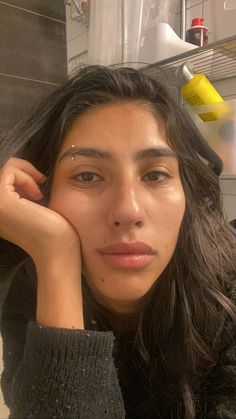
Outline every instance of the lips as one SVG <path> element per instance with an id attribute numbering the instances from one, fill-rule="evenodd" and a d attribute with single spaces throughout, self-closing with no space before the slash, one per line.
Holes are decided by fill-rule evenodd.
<path id="1" fill-rule="evenodd" d="M 134 243 L 126 242 L 118 242 L 106 246 L 101 249 L 98 249 L 98 252 L 104 255 L 119 255 L 124 254 L 137 255 L 141 254 L 144 255 L 152 255 L 156 253 L 152 247 L 147 244 L 143 242 L 132 242 Z"/>

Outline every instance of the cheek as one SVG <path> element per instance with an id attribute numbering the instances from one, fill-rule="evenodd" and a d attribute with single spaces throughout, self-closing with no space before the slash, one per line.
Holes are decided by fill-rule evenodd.
<path id="1" fill-rule="evenodd" d="M 158 242 L 159 250 L 163 257 L 169 258 L 173 253 L 175 249 L 178 238 L 179 232 L 183 219 L 185 211 L 185 196 L 183 191 L 175 192 L 173 190 L 173 194 L 169 196 L 169 198 L 163 202 L 159 212 L 159 217 L 156 212 L 154 224 L 155 224 L 155 231 L 159 232 L 158 237 Z"/>
<path id="2" fill-rule="evenodd" d="M 179 230 L 181 224 L 184 216 L 186 206 L 185 195 L 183 190 L 180 191 L 175 193 L 171 196 L 168 208 L 168 216 L 169 220 L 171 220 L 173 228 L 176 224 L 176 228 Z"/>
<path id="3" fill-rule="evenodd" d="M 57 212 L 68 220 L 78 232 L 87 231 L 90 225 L 91 229 L 91 222 L 94 222 L 96 218 L 96 209 L 87 198 L 85 195 L 78 196 L 78 192 L 71 191 L 69 192 L 65 191 L 64 194 L 61 190 L 60 193 L 52 192 L 51 195 L 48 207 L 53 210 Z"/>
<path id="4" fill-rule="evenodd" d="M 160 228 L 162 226 L 165 230 L 170 232 L 172 231 L 174 235 L 179 229 L 182 222 L 185 211 L 186 202 L 185 201 L 185 196 L 184 192 L 181 187 L 179 190 L 173 190 L 169 192 L 167 196 L 163 197 L 165 198 L 157 201 L 156 206 L 153 206 L 153 216 Z"/>

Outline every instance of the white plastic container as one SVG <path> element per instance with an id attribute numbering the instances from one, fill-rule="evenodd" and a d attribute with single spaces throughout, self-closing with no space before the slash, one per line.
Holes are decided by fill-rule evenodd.
<path id="1" fill-rule="evenodd" d="M 152 27 L 146 31 L 143 43 L 140 47 L 139 54 L 139 62 L 152 63 L 157 62 L 188 51 L 189 51 L 199 47 L 192 44 L 184 41 L 176 34 L 169 24 L 161 22 Z"/>
<path id="2" fill-rule="evenodd" d="M 179 38 L 172 28 L 178 8 L 178 0 L 122 0 L 94 0 L 90 2 L 90 14 L 88 44 L 88 64 L 98 64 L 109 65 L 125 63 L 131 64 L 137 68 L 142 67 L 144 63 L 149 64 L 165 59 L 196 48 L 198 46 L 185 42 Z"/>
<path id="3" fill-rule="evenodd" d="M 219 155 L 223 162 L 223 171 L 222 175 L 230 175 L 236 176 L 236 98 L 234 100 L 211 104 L 188 108 L 190 114 L 201 133 L 215 152 Z M 205 122 L 198 115 L 206 112 L 212 112 L 218 115 L 218 120 Z"/>

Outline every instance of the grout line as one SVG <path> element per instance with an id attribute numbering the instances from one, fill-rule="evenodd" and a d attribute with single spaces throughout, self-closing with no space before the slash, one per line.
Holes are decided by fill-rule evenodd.
<path id="1" fill-rule="evenodd" d="M 202 5 L 202 1 L 198 3 L 197 3 L 192 6 L 186 7 L 186 11 L 188 11 L 197 6 Z M 180 11 L 179 10 L 176 14 L 177 15 L 175 16 L 180 15 Z M 210 0 L 204 0 L 203 3 L 205 3 Z"/>
<path id="2" fill-rule="evenodd" d="M 0 76 L 3 76 L 11 78 L 15 78 L 23 80 L 31 81 L 33 82 L 47 84 L 49 85 L 60 86 L 60 83 L 57 83 L 51 82 L 35 79 L 25 77 L 21 76 L 13 75 L 12 74 L 0 73 Z"/>
<path id="3" fill-rule="evenodd" d="M 68 56 L 68 62 L 69 64 L 76 59 L 80 57 L 89 51 L 87 50 L 89 49 L 85 49 L 75 55 L 72 56 Z"/>
<path id="4" fill-rule="evenodd" d="M 234 196 L 236 199 L 236 194 L 229 193 L 225 193 L 223 192 L 221 193 L 225 196 Z"/>
<path id="5" fill-rule="evenodd" d="M 60 20 L 55 18 L 49 17 L 51 16 L 46 16 L 46 15 L 31 11 L 24 8 L 7 3 L 3 1 L 0 1 L 0 5 L 3 5 L 18 9 L 19 10 L 39 16 L 59 23 L 65 24 L 65 21 Z"/>
<path id="6" fill-rule="evenodd" d="M 200 1 L 192 6 L 186 8 L 186 10 L 189 10 L 195 7 L 200 5 L 201 7 L 202 5 L 202 4 L 207 2 L 209 0 L 202 0 L 204 1 Z"/>
<path id="7" fill-rule="evenodd" d="M 72 37 L 73 38 L 68 38 L 67 41 L 69 42 L 75 39 L 76 38 L 80 37 L 80 36 L 85 34 L 86 33 L 88 32 L 86 31 L 85 31 L 81 33 Z"/>

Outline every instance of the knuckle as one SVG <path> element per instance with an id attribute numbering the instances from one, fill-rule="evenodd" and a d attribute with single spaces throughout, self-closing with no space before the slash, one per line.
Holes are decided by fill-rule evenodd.
<path id="1" fill-rule="evenodd" d="M 15 163 L 17 159 L 13 157 L 9 158 L 5 164 L 5 166 L 11 165 L 15 165 L 13 164 Z"/>
<path id="2" fill-rule="evenodd" d="M 8 159 L 2 166 L 0 170 L 0 173 L 6 168 L 10 166 L 14 166 L 15 164 L 19 159 L 15 158 L 16 157 L 12 157 Z"/>
<path id="3" fill-rule="evenodd" d="M 3 170 L 5 170 L 13 165 L 13 162 L 11 157 L 10 159 L 6 161 L 6 162 L 3 166 Z"/>
<path id="4" fill-rule="evenodd" d="M 3 168 L 5 167 L 18 168 L 16 167 L 20 168 L 21 167 L 23 162 L 27 162 L 24 160 L 19 158 L 13 157 L 12 157 L 8 159 L 4 165 Z"/>

